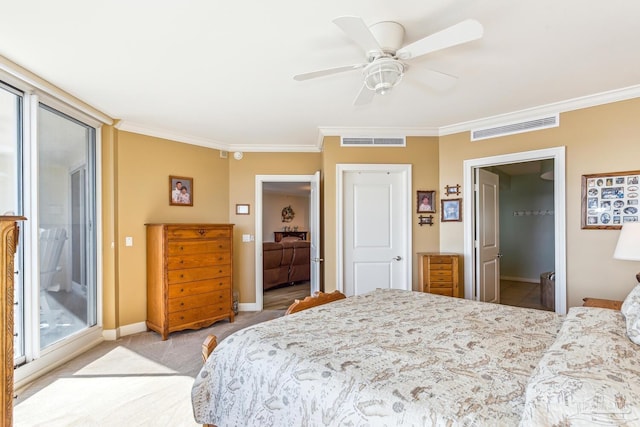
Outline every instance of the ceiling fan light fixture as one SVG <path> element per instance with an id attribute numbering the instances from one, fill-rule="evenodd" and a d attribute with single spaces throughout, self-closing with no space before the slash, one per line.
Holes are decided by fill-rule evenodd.
<path id="1" fill-rule="evenodd" d="M 363 70 L 365 84 L 368 89 L 376 92 L 376 94 L 383 95 L 389 91 L 401 81 L 404 74 L 404 65 L 400 61 L 390 58 L 380 58 L 375 60 Z"/>

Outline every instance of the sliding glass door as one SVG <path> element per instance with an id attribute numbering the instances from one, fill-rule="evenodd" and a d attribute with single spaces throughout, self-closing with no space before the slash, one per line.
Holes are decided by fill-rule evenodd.
<path id="1" fill-rule="evenodd" d="M 95 185 L 95 129 L 40 103 L 37 116 L 38 162 L 38 200 L 39 282 L 40 320 L 39 325 L 40 349 L 44 349 L 76 333 L 96 324 L 96 314 Z"/>

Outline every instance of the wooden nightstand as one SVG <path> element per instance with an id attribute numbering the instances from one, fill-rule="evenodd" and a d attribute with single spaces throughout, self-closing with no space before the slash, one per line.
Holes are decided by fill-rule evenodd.
<path id="1" fill-rule="evenodd" d="M 583 298 L 583 307 L 594 307 L 611 309 L 616 310 L 620 310 L 623 302 L 622 301 L 602 299 L 592 298 L 586 297 L 588 298 Z"/>

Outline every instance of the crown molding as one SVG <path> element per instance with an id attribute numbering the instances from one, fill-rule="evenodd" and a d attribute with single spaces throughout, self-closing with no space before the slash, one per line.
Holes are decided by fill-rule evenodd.
<path id="1" fill-rule="evenodd" d="M 408 128 L 402 127 L 335 127 L 321 126 L 318 128 L 321 137 L 330 136 L 355 137 L 398 137 L 419 136 L 423 137 L 428 136 L 439 136 L 439 128 L 435 127 L 412 127 Z"/>
<path id="2" fill-rule="evenodd" d="M 321 146 L 293 145 L 282 144 L 280 145 L 271 145 L 229 144 L 214 140 L 186 135 L 160 128 L 152 127 L 129 121 L 121 120 L 114 126 L 119 130 L 160 138 L 178 142 L 231 152 L 321 152 Z"/>
<path id="3" fill-rule="evenodd" d="M 168 140 L 211 148 L 226 151 L 238 151 L 231 148 L 231 145 L 214 140 L 186 135 L 160 128 L 153 127 L 125 120 L 121 120 L 115 125 L 116 129 L 120 130 Z"/>
<path id="4" fill-rule="evenodd" d="M 443 136 L 468 131 L 478 128 L 491 127 L 513 122 L 513 123 L 537 117 L 577 110 L 640 97 L 640 85 L 637 85 L 628 87 L 599 93 L 557 102 L 485 118 L 439 127 L 439 136 Z"/>
<path id="5" fill-rule="evenodd" d="M 291 145 L 287 144 L 271 145 L 231 144 L 209 139 L 180 134 L 164 129 L 152 127 L 124 120 L 117 123 L 115 127 L 120 130 L 211 148 L 232 152 L 238 151 L 247 152 L 319 152 L 323 150 L 324 138 L 328 136 L 369 137 L 420 137 L 443 136 L 470 131 L 474 129 L 513 123 L 550 114 L 556 114 L 640 97 L 640 85 L 627 87 L 557 102 L 512 112 L 454 124 L 437 127 L 351 127 L 318 126 L 318 139 L 315 145 Z"/>

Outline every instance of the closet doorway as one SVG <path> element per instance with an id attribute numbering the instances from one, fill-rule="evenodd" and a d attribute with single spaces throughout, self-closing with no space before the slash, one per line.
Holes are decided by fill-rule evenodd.
<path id="1" fill-rule="evenodd" d="M 544 308 L 541 279 L 543 273 L 554 273 L 554 288 L 544 304 L 552 304 L 548 309 L 562 314 L 566 313 L 566 255 L 565 232 L 565 176 L 564 147 L 560 147 L 464 161 L 463 197 L 470 202 L 463 205 L 465 273 L 465 296 L 469 299 L 481 300 L 483 295 L 493 295 L 500 303 L 500 281 L 509 294 L 505 293 L 503 302 L 511 305 L 518 304 L 517 300 L 526 297 L 530 300 L 534 297 L 541 299 L 538 308 Z M 487 220 L 482 214 L 487 210 L 486 203 L 482 203 L 482 191 L 478 191 L 476 179 L 479 170 L 496 175 L 499 179 L 502 190 L 496 192 L 495 208 Z M 494 245 L 495 258 L 489 262 L 483 259 L 484 238 L 488 234 L 495 234 L 495 239 L 487 239 L 487 245 Z M 530 247 L 522 250 L 523 242 L 528 240 L 521 235 L 525 230 L 533 233 Z M 536 182 L 541 174 L 553 179 L 546 183 Z M 545 187 L 552 187 L 553 195 L 543 195 Z M 551 249 L 552 257 L 543 254 L 545 245 Z M 532 256 L 526 257 L 526 249 L 539 251 Z M 502 192 L 504 202 L 497 199 Z M 486 293 L 485 289 L 497 291 Z M 537 234 L 535 229 L 544 231 Z"/>

